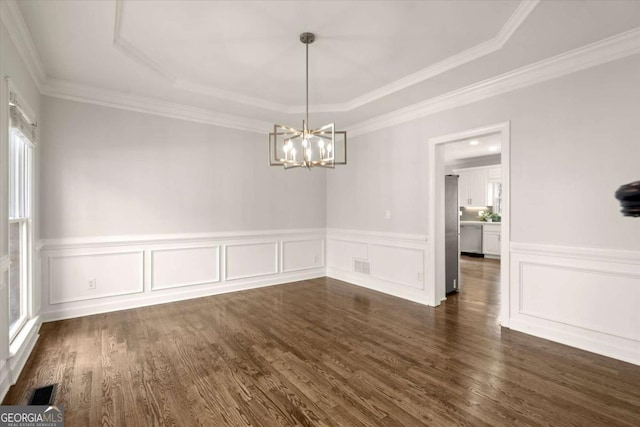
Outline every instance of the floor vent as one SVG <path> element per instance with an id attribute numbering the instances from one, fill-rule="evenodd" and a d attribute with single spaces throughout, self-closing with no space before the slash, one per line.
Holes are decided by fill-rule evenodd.
<path id="1" fill-rule="evenodd" d="M 29 405 L 52 405 L 55 397 L 55 393 L 57 388 L 56 384 L 53 384 L 38 388 L 34 390 L 29 401 Z"/>
<path id="2" fill-rule="evenodd" d="M 354 259 L 354 271 L 358 273 L 366 274 L 370 274 L 370 264 L 368 261 L 362 260 Z"/>

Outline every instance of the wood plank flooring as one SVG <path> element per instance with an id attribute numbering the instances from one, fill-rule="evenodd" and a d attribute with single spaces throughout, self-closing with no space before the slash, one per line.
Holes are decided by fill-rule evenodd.
<path id="1" fill-rule="evenodd" d="M 56 403 L 65 406 L 66 426 L 420 426 L 636 426 L 640 425 L 640 367 L 501 328 L 497 325 L 499 261 L 468 258 L 462 261 L 464 290 L 434 309 L 327 278 L 44 324 L 36 347 L 19 380 L 5 398 L 4 404 L 25 404 L 32 388 L 53 382 L 60 383 Z"/>

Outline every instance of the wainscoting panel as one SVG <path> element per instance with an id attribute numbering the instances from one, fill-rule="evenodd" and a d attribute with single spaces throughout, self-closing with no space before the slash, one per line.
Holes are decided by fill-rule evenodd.
<path id="1" fill-rule="evenodd" d="M 324 239 L 316 239 L 314 240 L 302 240 L 286 241 L 282 242 L 282 272 L 291 272 L 324 267 Z"/>
<path id="2" fill-rule="evenodd" d="M 329 229 L 327 235 L 327 276 L 424 304 L 428 304 L 428 296 L 425 284 L 425 267 L 427 263 L 428 246 L 426 237 L 419 235 L 405 235 L 390 233 L 371 232 L 355 230 L 343 230 Z"/>
<path id="3" fill-rule="evenodd" d="M 112 253 L 96 253 L 73 255 L 52 255 L 47 258 L 50 286 L 49 304 L 55 304 L 143 292 L 143 285 L 144 255 L 142 251 L 125 251 Z M 95 282 L 95 288 L 89 289 L 90 280 Z"/>
<path id="4" fill-rule="evenodd" d="M 354 259 L 363 260 L 368 260 L 368 248 L 367 241 L 363 242 L 342 240 L 337 237 L 330 237 L 327 242 L 327 265 L 336 268 L 346 271 L 353 271 Z"/>
<path id="5" fill-rule="evenodd" d="M 220 246 L 208 246 L 206 247 L 194 247 L 151 250 L 151 289 L 155 290 L 219 282 L 220 278 Z"/>
<path id="6" fill-rule="evenodd" d="M 371 244 L 371 276 L 402 285 L 424 290 L 424 261 L 425 251 L 421 249 L 393 246 L 394 245 Z"/>
<path id="7" fill-rule="evenodd" d="M 120 236 L 97 238 L 43 240 L 38 242 L 42 261 L 42 303 L 41 316 L 44 321 L 55 320 L 187 299 L 320 277 L 325 275 L 324 261 L 325 229 L 304 229 L 300 230 L 287 230 L 146 236 Z M 96 279 L 96 289 L 89 289 L 89 281 Z"/>
<path id="8" fill-rule="evenodd" d="M 512 247 L 511 268 L 511 328 L 640 365 L 640 253 L 636 252 L 559 247 L 513 243 Z"/>
<path id="9" fill-rule="evenodd" d="M 228 245 L 225 246 L 225 280 L 232 280 L 269 275 L 278 273 L 278 242 L 259 242 L 257 243 L 247 243 Z"/>

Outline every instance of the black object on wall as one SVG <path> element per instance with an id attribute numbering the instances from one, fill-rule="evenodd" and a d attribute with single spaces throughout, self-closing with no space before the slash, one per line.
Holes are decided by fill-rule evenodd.
<path id="1" fill-rule="evenodd" d="M 622 186 L 616 191 L 615 196 L 620 202 L 621 206 L 621 211 L 625 216 L 640 217 L 640 181 L 636 181 Z"/>

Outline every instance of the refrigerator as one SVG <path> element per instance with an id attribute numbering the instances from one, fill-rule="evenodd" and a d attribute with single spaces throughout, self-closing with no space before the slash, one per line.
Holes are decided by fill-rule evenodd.
<path id="1" fill-rule="evenodd" d="M 460 214 L 458 192 L 458 175 L 445 175 L 445 273 L 445 279 L 446 283 L 445 288 L 447 294 L 457 291 L 459 287 L 459 242 L 460 230 L 459 226 Z"/>

